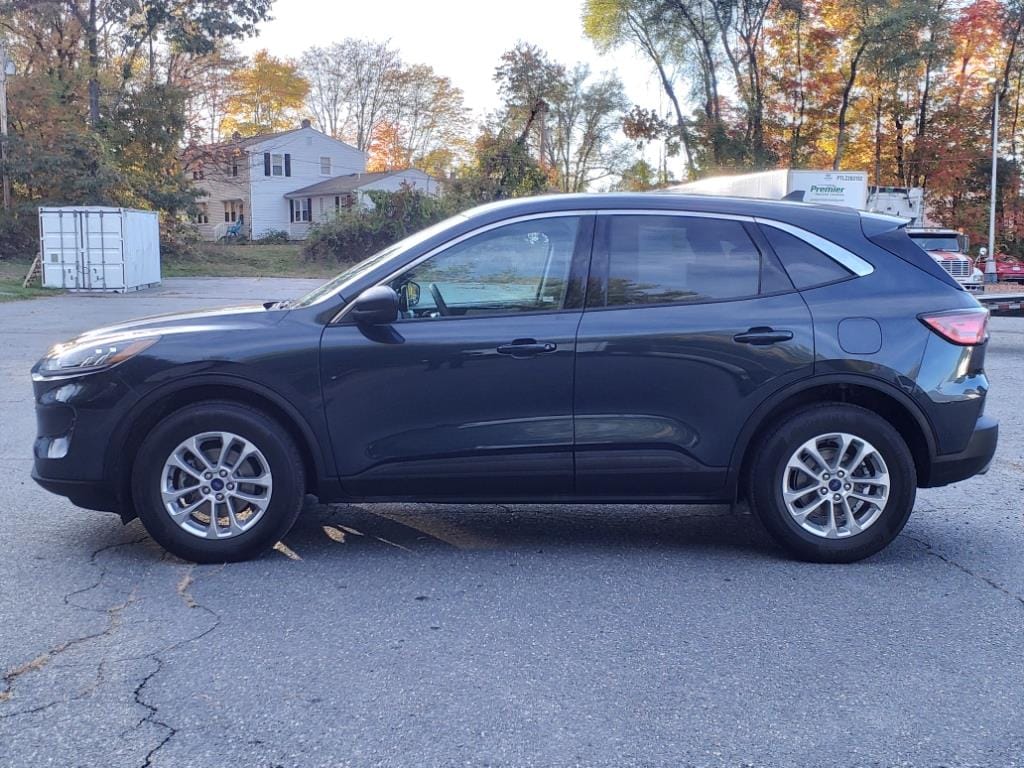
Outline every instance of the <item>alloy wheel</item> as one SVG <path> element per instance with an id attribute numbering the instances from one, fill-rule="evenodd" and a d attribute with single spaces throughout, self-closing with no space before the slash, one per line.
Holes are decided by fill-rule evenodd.
<path id="1" fill-rule="evenodd" d="M 806 531 L 816 536 L 829 539 L 845 538 L 859 534 L 876 522 L 884 510 L 889 497 L 890 479 L 886 463 L 877 449 L 864 438 L 844 432 L 819 435 L 805 442 L 793 453 L 786 466 L 782 481 L 783 500 L 790 515 Z"/>
<path id="2" fill-rule="evenodd" d="M 269 464 L 262 452 L 251 442 L 232 432 L 216 431 L 202 433 L 189 438 L 177 446 L 165 462 L 160 477 L 160 490 L 165 510 L 173 522 L 193 536 L 210 539 L 223 539 L 240 535 L 257 524 L 266 511 L 271 499 L 273 480 Z"/>

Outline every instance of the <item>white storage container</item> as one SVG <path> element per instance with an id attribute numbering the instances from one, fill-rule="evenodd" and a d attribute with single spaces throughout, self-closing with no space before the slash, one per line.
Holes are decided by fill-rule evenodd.
<path id="1" fill-rule="evenodd" d="M 122 208 L 91 206 L 43 207 L 39 209 L 40 250 L 42 265 L 42 284 L 47 287 L 77 290 L 123 292 L 158 284 L 160 280 L 159 224 L 157 212 Z"/>

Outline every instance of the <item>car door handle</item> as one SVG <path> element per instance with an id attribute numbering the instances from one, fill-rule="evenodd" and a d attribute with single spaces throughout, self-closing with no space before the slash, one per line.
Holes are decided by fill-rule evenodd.
<path id="1" fill-rule="evenodd" d="M 497 352 L 519 358 L 524 357 L 531 357 L 540 354 L 553 352 L 557 349 L 557 345 L 552 342 L 539 342 L 533 339 L 517 339 L 508 344 L 504 344 L 497 347 Z"/>
<path id="2" fill-rule="evenodd" d="M 754 327 L 743 333 L 737 334 L 733 338 L 735 342 L 756 345 L 767 345 L 787 341 L 792 339 L 794 335 L 792 331 L 784 330 L 778 330 L 767 327 Z"/>

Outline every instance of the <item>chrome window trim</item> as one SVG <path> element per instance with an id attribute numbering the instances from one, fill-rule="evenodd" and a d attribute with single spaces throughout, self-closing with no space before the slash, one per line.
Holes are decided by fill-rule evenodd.
<path id="1" fill-rule="evenodd" d="M 596 216 L 618 215 L 672 216 L 694 218 L 705 218 L 738 221 L 752 223 L 756 221 L 755 217 L 749 215 L 695 211 L 675 209 L 601 209 L 595 212 Z"/>
<path id="2" fill-rule="evenodd" d="M 794 236 L 822 252 L 858 276 L 867 276 L 875 270 L 870 263 L 848 250 L 807 230 L 776 220 L 759 216 L 674 209 L 643 208 L 627 209 L 569 209 L 525 214 L 487 224 L 465 233 L 430 250 L 413 261 L 390 273 L 374 283 L 373 287 L 388 283 L 407 270 L 415 267 L 430 258 L 472 237 L 501 227 L 526 221 L 553 218 L 624 215 L 659 216 L 670 216 L 738 221 L 776 228 Z M 329 325 L 336 325 L 342 320 L 354 304 L 354 300 L 340 309 L 331 320 Z"/>
<path id="3" fill-rule="evenodd" d="M 873 265 L 850 251 L 834 243 L 811 232 L 783 222 L 759 217 L 755 217 L 755 221 L 760 225 L 775 228 L 785 232 L 805 242 L 831 258 L 858 276 L 862 277 L 871 274 L 874 270 Z"/>
<path id="4" fill-rule="evenodd" d="M 475 236 L 501 227 L 526 221 L 553 218 L 560 218 L 590 216 L 596 215 L 597 211 L 591 210 L 564 210 L 527 214 L 487 224 L 465 233 L 436 247 L 400 268 L 393 271 L 383 278 L 367 288 L 380 286 L 388 283 L 406 271 L 415 267 L 432 257 Z M 329 325 L 336 325 L 341 321 L 354 304 L 354 300 L 340 309 L 331 320 Z"/>

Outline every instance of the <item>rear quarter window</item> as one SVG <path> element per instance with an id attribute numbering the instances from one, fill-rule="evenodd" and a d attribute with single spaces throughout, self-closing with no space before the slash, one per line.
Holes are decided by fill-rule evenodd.
<path id="1" fill-rule="evenodd" d="M 963 290 L 962 286 L 952 277 L 900 227 L 877 232 L 865 233 L 871 242 L 950 286 Z"/>
<path id="2" fill-rule="evenodd" d="M 797 289 L 802 290 L 838 281 L 851 277 L 852 273 L 832 258 L 795 236 L 771 226 L 762 226 L 761 230 Z"/>

